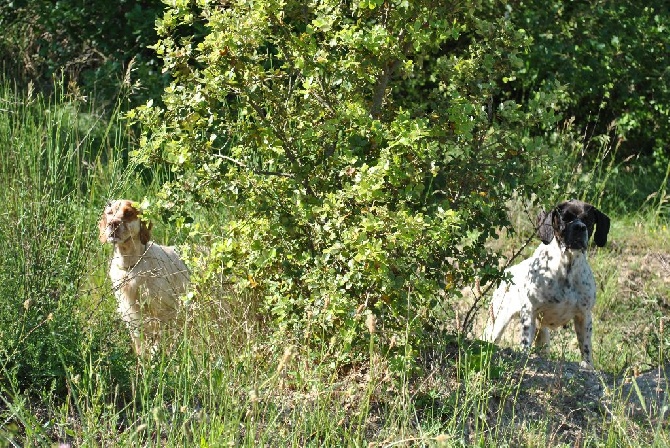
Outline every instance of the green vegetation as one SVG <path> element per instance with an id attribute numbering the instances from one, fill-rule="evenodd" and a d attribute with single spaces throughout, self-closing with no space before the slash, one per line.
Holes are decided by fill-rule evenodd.
<path id="1" fill-rule="evenodd" d="M 185 3 L 169 9 L 158 27 L 161 38 L 156 48 L 175 77 L 163 96 L 163 104 L 142 106 L 129 113 L 143 125 L 142 144 L 133 155 L 144 163 L 161 162 L 170 165 L 177 178 L 163 189 L 165 208 L 175 215 L 175 220 L 191 218 L 192 204 L 220 207 L 225 219 L 214 226 L 197 228 L 212 237 L 211 275 L 228 277 L 238 289 L 252 290 L 263 299 L 261 312 L 272 323 L 270 341 L 300 345 L 325 348 L 338 369 L 364 357 L 369 338 L 363 330 L 369 314 L 380 322 L 379 342 L 384 356 L 397 371 L 407 371 L 418 353 L 430 344 L 430 333 L 446 315 L 438 293 L 449 295 L 478 275 L 487 283 L 497 274 L 497 259 L 484 246 L 508 220 L 504 210 L 492 204 L 506 202 L 515 194 L 530 195 L 548 178 L 540 165 L 550 151 L 546 135 L 556 122 L 554 94 L 537 95 L 526 106 L 507 100 L 496 105 L 495 113 L 487 111 L 487 101 L 502 94 L 500 75 L 516 72 L 527 37 L 502 19 L 473 17 L 446 6 L 429 8 L 421 2 L 396 6 L 370 4 L 339 8 L 334 2 L 306 12 L 298 2 L 283 5 L 273 2 L 249 4 L 242 2 L 227 12 L 212 4 L 199 9 Z M 176 32 L 200 15 L 208 32 L 198 44 L 189 37 L 175 41 Z M 535 174 L 524 182 L 518 182 L 527 171 Z M 462 47 L 445 54 L 444 46 Z"/>
<path id="2" fill-rule="evenodd" d="M 624 383 L 632 374 L 666 364 L 670 352 L 666 317 L 670 294 L 668 210 L 667 7 L 608 2 L 525 2 L 521 5 L 482 1 L 468 5 L 373 0 L 349 3 L 274 1 L 216 3 L 176 1 L 162 7 L 158 2 L 94 2 L 82 9 L 78 2 L 16 2 L 0 8 L 0 55 L 6 73 L 0 86 L 0 332 L 0 446 L 47 446 L 57 442 L 80 446 L 425 446 L 550 446 L 668 446 L 670 437 L 658 415 L 667 402 L 654 402 L 642 382 Z M 550 359 L 526 358 L 477 341 L 485 314 L 464 288 L 498 280 L 501 263 L 531 250 L 535 212 L 569 196 L 596 203 L 614 222 L 607 247 L 590 252 L 599 287 L 594 340 L 597 375 L 571 370 L 578 355 L 571 329 L 556 334 Z M 149 202 L 157 241 L 180 245 L 193 274 L 192 306 L 178 342 L 148 361 L 133 357 L 128 336 L 118 316 L 106 271 L 110 250 L 98 243 L 96 221 L 105 201 L 119 196 Z M 650 406 L 631 412 L 630 394 Z M 115 16 L 126 19 L 111 39 Z"/>

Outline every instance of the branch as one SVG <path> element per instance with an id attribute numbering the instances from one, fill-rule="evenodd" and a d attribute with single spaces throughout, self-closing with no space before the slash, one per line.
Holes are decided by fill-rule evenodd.
<path id="1" fill-rule="evenodd" d="M 268 175 L 284 177 L 289 178 L 295 177 L 290 173 L 286 173 L 273 171 L 257 170 L 253 169 L 251 170 L 254 174 L 263 175 Z M 231 162 L 238 166 L 243 168 L 248 169 L 248 166 L 244 163 L 238 160 L 232 158 L 228 156 L 218 154 L 214 154 L 214 156 Z"/>
<path id="2" fill-rule="evenodd" d="M 373 96 L 372 105 L 370 111 L 370 115 L 374 118 L 378 118 L 381 111 L 381 108 L 388 85 L 392 75 L 397 71 L 401 64 L 401 59 L 396 59 L 396 60 L 387 64 L 382 75 L 379 79 Z M 410 42 L 406 41 L 402 47 L 402 53 L 404 54 L 410 49 Z M 403 28 L 402 29 L 398 35 L 398 41 L 403 42 L 405 33 Z M 388 31 L 388 16 L 385 16 L 384 25 Z"/>
<path id="3" fill-rule="evenodd" d="M 479 296 L 475 295 L 475 300 L 467 312 L 464 320 L 462 326 L 463 333 L 466 334 L 470 332 L 474 323 L 475 316 L 484 304 L 483 300 L 494 286 L 498 286 L 497 282 L 489 282 L 489 283 L 484 290 L 479 292 Z M 516 252 L 513 253 L 512 257 L 508 259 L 503 269 L 503 271 L 510 267 L 514 261 L 533 240 L 536 236 L 537 232 L 537 226 L 535 230 L 527 239 Z"/>
<path id="4" fill-rule="evenodd" d="M 371 108 L 370 113 L 373 118 L 378 118 L 381 110 L 381 108 L 388 84 L 392 75 L 399 67 L 401 63 L 400 60 L 395 60 L 394 62 L 387 65 L 376 86 Z"/>

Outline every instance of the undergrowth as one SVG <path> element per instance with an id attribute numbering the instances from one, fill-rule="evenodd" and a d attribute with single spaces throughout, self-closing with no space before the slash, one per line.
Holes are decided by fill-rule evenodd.
<path id="1" fill-rule="evenodd" d="M 115 305 L 106 273 L 109 252 L 96 239 L 97 214 L 106 200 L 117 196 L 150 201 L 168 172 L 147 173 L 126 164 L 126 148 L 133 143 L 116 109 L 105 114 L 62 89 L 50 99 L 1 85 L 0 146 L 0 199 L 4 205 L 0 221 L 0 301 L 0 446 L 150 446 L 542 446 L 565 443 L 602 446 L 667 446 L 668 436 L 663 424 L 653 417 L 635 418 L 628 414 L 622 389 L 611 388 L 615 400 L 583 414 L 584 428 L 562 430 L 548 414 L 528 418 L 523 400 L 551 401 L 552 387 L 568 391 L 566 384 L 547 383 L 535 388 L 527 385 L 537 361 L 475 340 L 474 332 L 469 339 L 454 336 L 457 325 L 448 321 L 432 335 L 431 352 L 418 354 L 418 369 L 394 377 L 378 342 L 380 326 L 372 317 L 367 323 L 369 362 L 336 369 L 328 348 L 318 349 L 294 339 L 279 350 L 268 345 L 266 324 L 255 311 L 260 299 L 251 293 L 238 294 L 226 278 L 210 278 L 198 291 L 179 338 L 151 360 L 138 360 L 131 354 L 129 336 L 114 311 Z M 631 196 L 601 197 L 601 208 L 610 207 L 613 224 L 609 246 L 590 255 L 599 286 L 595 329 L 596 369 L 614 377 L 664 364 L 670 355 L 670 339 L 667 328 L 669 243 L 663 190 L 653 196 L 638 190 L 641 212 L 631 212 Z M 587 184 L 618 192 L 633 176 L 648 176 L 645 168 L 623 163 L 612 164 L 605 158 L 606 165 L 575 174 Z M 555 336 L 551 362 L 566 370 L 578 354 L 568 330 Z M 181 244 L 185 236 L 157 224 L 157 238 Z M 522 227 L 502 241 L 515 251 L 527 237 L 527 230 Z M 201 216 L 215 223 L 215 213 Z"/>

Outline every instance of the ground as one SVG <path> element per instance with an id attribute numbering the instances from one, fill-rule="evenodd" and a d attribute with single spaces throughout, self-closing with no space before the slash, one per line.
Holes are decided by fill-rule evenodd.
<path id="1" fill-rule="evenodd" d="M 514 393 L 496 400 L 488 416 L 490 427 L 513 425 L 528 429 L 540 422 L 545 426 L 546 446 L 555 446 L 558 442 L 578 446 L 596 432 L 604 434 L 607 424 L 616 424 L 618 420 L 631 424 L 645 426 L 652 431 L 667 415 L 668 399 L 666 393 L 668 386 L 667 367 L 640 373 L 636 376 L 616 376 L 599 371 L 582 369 L 577 362 L 558 362 L 535 356 L 526 359 L 519 353 L 504 351 L 499 356 L 505 362 L 516 367 L 505 376 L 496 380 L 504 390 L 512 385 Z M 520 431 L 527 436 L 532 432 L 536 438 L 539 431 Z M 500 428 L 504 431 L 510 428 Z"/>

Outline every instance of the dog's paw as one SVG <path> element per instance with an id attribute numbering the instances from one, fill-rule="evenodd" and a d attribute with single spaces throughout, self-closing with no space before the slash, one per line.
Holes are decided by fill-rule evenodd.
<path id="1" fill-rule="evenodd" d="M 580 368 L 585 370 L 592 371 L 594 370 L 594 368 L 589 362 L 585 361 L 581 361 L 580 364 Z"/>

